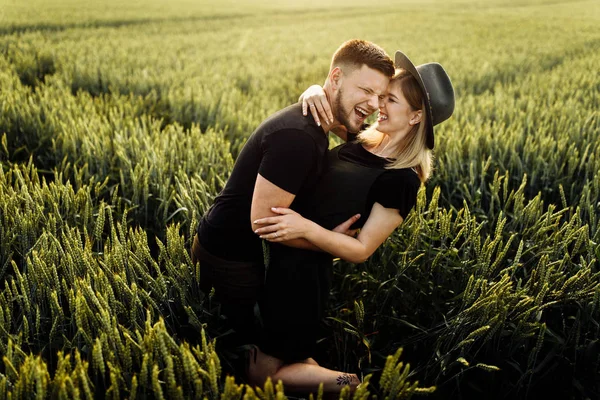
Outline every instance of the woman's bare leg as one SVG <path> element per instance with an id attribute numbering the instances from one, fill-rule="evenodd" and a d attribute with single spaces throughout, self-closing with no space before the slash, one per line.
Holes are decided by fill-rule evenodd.
<path id="1" fill-rule="evenodd" d="M 353 391 L 360 382 L 356 375 L 332 370 L 319 366 L 314 360 L 310 358 L 298 363 L 288 364 L 284 364 L 281 360 L 263 353 L 260 349 L 256 349 L 256 358 L 251 358 L 248 376 L 250 383 L 257 386 L 262 386 L 269 375 L 273 382 L 282 381 L 286 389 L 298 392 L 317 392 L 320 384 L 323 383 L 325 392 L 340 392 L 345 386 L 349 386 Z"/>

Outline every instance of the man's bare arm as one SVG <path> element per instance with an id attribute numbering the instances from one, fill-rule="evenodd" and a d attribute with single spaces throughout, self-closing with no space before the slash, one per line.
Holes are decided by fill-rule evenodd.
<path id="1" fill-rule="evenodd" d="M 270 210 L 274 207 L 289 207 L 295 198 L 295 195 L 284 190 L 274 184 L 259 174 L 258 174 L 253 194 L 251 208 L 250 221 L 253 231 L 262 226 L 254 223 L 257 219 L 278 215 Z M 318 251 L 323 251 L 305 239 L 298 238 L 282 242 L 282 244 L 292 247 Z"/>

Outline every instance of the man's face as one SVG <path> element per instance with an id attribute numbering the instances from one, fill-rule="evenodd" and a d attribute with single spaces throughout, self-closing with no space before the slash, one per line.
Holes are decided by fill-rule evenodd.
<path id="1" fill-rule="evenodd" d="M 334 117 L 350 132 L 358 132 L 362 127 L 366 118 L 378 109 L 379 103 L 379 98 L 383 96 L 386 92 L 389 81 L 389 78 L 380 72 L 364 65 L 360 68 L 356 68 L 348 73 L 343 73 L 334 101 Z"/>

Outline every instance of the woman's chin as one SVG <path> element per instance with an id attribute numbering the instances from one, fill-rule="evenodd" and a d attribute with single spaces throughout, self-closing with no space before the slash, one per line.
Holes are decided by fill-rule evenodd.
<path id="1" fill-rule="evenodd" d="M 389 134 L 389 126 L 386 125 L 389 125 L 384 122 L 386 121 L 378 121 L 377 124 L 377 130 L 382 133 Z"/>

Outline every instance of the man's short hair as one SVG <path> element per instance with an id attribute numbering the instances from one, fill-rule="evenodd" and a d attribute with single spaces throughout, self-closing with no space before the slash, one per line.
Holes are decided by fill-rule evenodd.
<path id="1" fill-rule="evenodd" d="M 373 43 L 363 40 L 353 39 L 345 42 L 337 49 L 332 58 L 330 70 L 336 67 L 345 68 L 360 68 L 364 65 L 376 70 L 391 78 L 395 74 L 394 64 L 389 55 L 379 46 Z"/>

